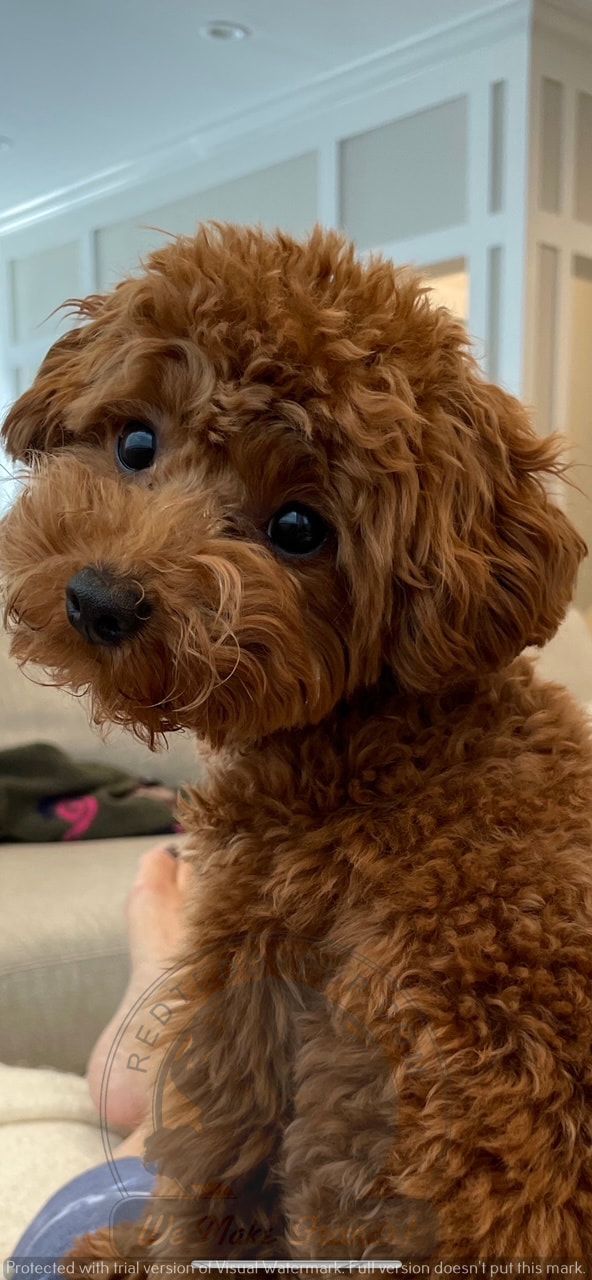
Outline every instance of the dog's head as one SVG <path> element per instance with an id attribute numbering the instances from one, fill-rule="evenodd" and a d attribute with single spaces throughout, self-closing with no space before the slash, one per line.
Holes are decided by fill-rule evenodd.
<path id="1" fill-rule="evenodd" d="M 439 690 L 505 664 L 527 644 L 541 644 L 555 631 L 569 599 L 584 545 L 546 491 L 545 480 L 559 470 L 555 442 L 537 438 L 518 402 L 481 379 L 467 350 L 464 330 L 445 310 L 434 308 L 414 277 L 381 260 L 363 264 L 339 235 L 316 230 L 306 243 L 249 229 L 210 226 L 153 254 L 142 277 L 126 280 L 110 295 L 89 298 L 78 306 L 82 323 L 51 348 L 32 386 L 12 408 L 3 437 L 11 456 L 33 464 L 24 492 L 3 523 L 0 541 L 14 654 L 47 668 L 55 682 L 91 691 L 95 717 L 125 724 L 147 737 L 185 726 L 216 743 L 246 740 L 321 719 L 340 699 L 389 670 L 405 691 Z"/>

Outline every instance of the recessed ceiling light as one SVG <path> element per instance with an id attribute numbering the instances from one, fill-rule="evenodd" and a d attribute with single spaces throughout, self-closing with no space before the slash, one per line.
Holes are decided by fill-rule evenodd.
<path id="1" fill-rule="evenodd" d="M 225 41 L 238 41 L 248 38 L 251 34 L 250 29 L 240 24 L 228 21 L 218 20 L 209 23 L 200 29 L 200 34 L 205 37 L 212 40 Z"/>
<path id="2" fill-rule="evenodd" d="M 10 150 L 14 145 L 13 140 L 9 137 L 4 135 L 0 135 L 0 152 L 5 152 Z"/>

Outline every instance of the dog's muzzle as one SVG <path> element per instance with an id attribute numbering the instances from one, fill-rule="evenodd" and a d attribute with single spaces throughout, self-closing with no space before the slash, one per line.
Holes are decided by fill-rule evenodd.
<path id="1" fill-rule="evenodd" d="M 138 584 L 117 577 L 107 569 L 100 567 L 86 567 L 73 576 L 66 588 L 66 614 L 71 625 L 91 644 L 112 647 L 118 646 L 138 633 L 150 616 L 151 608 Z"/>

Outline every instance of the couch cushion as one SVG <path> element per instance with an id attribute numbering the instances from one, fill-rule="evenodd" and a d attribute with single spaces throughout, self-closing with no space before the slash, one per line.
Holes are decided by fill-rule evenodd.
<path id="1" fill-rule="evenodd" d="M 113 1014 L 124 991 L 128 968 L 124 905 L 141 852 L 155 844 L 154 836 L 124 840 L 90 841 L 66 844 L 8 845 L 0 847 L 0 862 L 5 909 L 0 937 L 0 1061 L 10 1064 L 51 1067 L 83 1073 L 93 1042 Z"/>
<path id="2" fill-rule="evenodd" d="M 104 1135 L 98 1123 L 98 1117 L 91 1102 L 86 1082 L 73 1074 L 54 1071 L 0 1066 L 0 1263 L 7 1260 L 25 1229 L 50 1196 L 84 1170 L 102 1163 L 105 1157 Z M 119 1140 L 116 1135 L 110 1135 L 110 1147 L 115 1148 Z"/>
<path id="3" fill-rule="evenodd" d="M 189 734 L 170 735 L 168 749 L 153 753 L 130 734 L 112 727 L 104 737 L 89 725 L 86 700 L 47 685 L 47 679 L 41 671 L 30 671 L 26 676 L 9 655 L 9 638 L 0 628 L 0 750 L 40 740 L 56 744 L 76 758 L 83 760 L 103 760 L 141 777 L 159 779 L 172 785 L 195 780 L 200 770 L 196 743 Z"/>

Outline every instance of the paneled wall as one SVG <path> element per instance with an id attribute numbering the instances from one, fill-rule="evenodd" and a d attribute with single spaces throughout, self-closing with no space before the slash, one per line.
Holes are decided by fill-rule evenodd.
<path id="1" fill-rule="evenodd" d="M 573 26 L 556 22 L 552 25 L 542 19 L 535 25 L 532 64 L 532 148 L 528 304 L 525 393 L 535 408 L 538 427 L 543 433 L 555 430 L 565 433 L 570 441 L 573 485 L 565 494 L 566 507 L 592 549 L 592 26 L 587 44 Z M 576 602 L 592 616 L 592 566 L 588 560 L 580 571 Z"/>
<path id="2" fill-rule="evenodd" d="M 109 289 L 123 273 L 136 271 L 140 258 L 169 234 L 190 233 L 200 219 L 214 218 L 279 225 L 301 236 L 317 221 L 342 228 L 356 240 L 361 252 L 376 250 L 420 269 L 436 298 L 466 320 L 486 371 L 517 392 L 522 391 L 528 176 L 526 139 L 530 42 L 530 0 L 516 0 L 493 17 L 486 14 L 423 41 L 306 92 L 276 115 L 273 103 L 248 127 L 236 120 L 207 147 L 197 163 L 193 144 L 188 140 L 186 164 L 174 158 L 157 173 L 138 168 L 139 178 L 60 200 L 54 206 L 0 222 L 0 410 L 29 385 L 48 347 L 70 322 L 57 308 L 66 299 Z M 0 485 L 0 504 L 10 492 Z"/>
<path id="3" fill-rule="evenodd" d="M 45 351 L 69 323 L 66 313 L 60 309 L 65 300 L 96 291 L 109 291 L 124 274 L 138 270 L 142 258 L 172 235 L 191 234 L 199 221 L 210 219 L 260 223 L 270 228 L 280 226 L 298 236 L 304 236 L 317 220 L 317 153 L 311 151 L 177 199 L 149 207 L 134 215 L 114 220 L 97 221 L 98 225 L 60 243 L 58 219 L 50 228 L 58 243 L 28 251 L 41 239 L 47 228 L 30 231 L 11 254 L 11 236 L 4 240 L 6 293 L 4 350 L 9 394 L 19 394 L 30 383 Z"/>
<path id="4" fill-rule="evenodd" d="M 376 127 L 344 140 L 340 143 L 341 222 L 362 250 L 390 241 L 399 241 L 466 224 L 468 216 L 468 100 L 462 96 Z"/>
<path id="5" fill-rule="evenodd" d="M 109 289 L 122 274 L 137 269 L 139 259 L 168 234 L 190 233 L 200 219 L 214 218 L 279 225 L 301 236 L 318 220 L 345 228 L 363 251 L 378 249 L 423 271 L 437 296 L 467 320 L 487 370 L 519 391 L 521 379 L 526 179 L 524 136 L 528 27 L 512 22 L 484 46 L 475 29 L 444 42 L 440 57 L 436 42 L 404 56 L 366 76 L 363 84 L 346 82 L 327 92 L 321 109 L 295 103 L 293 117 L 275 124 L 272 107 L 263 125 L 239 138 L 230 134 L 205 160 L 149 177 L 122 190 L 62 208 L 43 220 L 17 219 L 0 238 L 5 287 L 0 293 L 0 341 L 2 397 L 5 402 L 28 385 L 48 346 L 69 321 L 54 309 L 69 297 Z"/>
<path id="6" fill-rule="evenodd" d="M 574 476 L 577 485 L 568 494 L 568 504 L 570 513 L 585 537 L 592 552 L 592 258 L 575 255 L 572 262 L 569 369 L 568 430 L 573 449 L 575 464 Z M 587 558 L 580 571 L 577 601 L 588 613 L 592 608 L 592 558 Z"/>
<path id="7" fill-rule="evenodd" d="M 258 223 L 270 228 L 279 226 L 297 236 L 303 236 L 313 226 L 317 216 L 317 155 L 313 150 L 301 156 L 268 167 L 146 211 L 139 220 L 137 216 L 99 228 L 95 235 L 96 268 L 98 289 L 107 291 L 124 274 L 137 266 L 138 259 L 171 235 L 192 234 L 198 222 L 214 219 L 231 222 Z"/>

